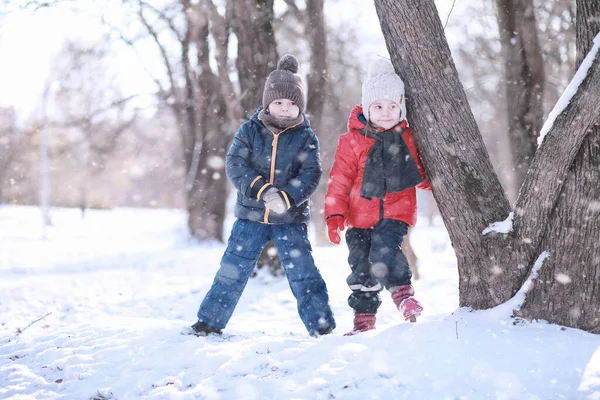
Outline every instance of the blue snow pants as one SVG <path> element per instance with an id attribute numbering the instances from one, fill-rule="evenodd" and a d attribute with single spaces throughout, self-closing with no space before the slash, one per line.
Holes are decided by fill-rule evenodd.
<path id="1" fill-rule="evenodd" d="M 349 248 L 349 256 L 348 261 L 352 272 L 347 278 L 347 283 L 352 291 L 348 299 L 349 306 L 354 309 L 355 313 L 366 313 L 375 314 L 381 304 L 380 293 L 384 287 L 388 289 L 411 284 L 412 274 L 409 267 L 407 259 L 401 248 L 403 238 L 408 232 L 408 225 L 401 221 L 390 219 L 384 219 L 372 228 L 349 228 L 346 233 L 346 241 Z"/>
<path id="2" fill-rule="evenodd" d="M 226 250 L 222 258 L 220 267 L 211 287 L 201 304 L 197 314 L 198 319 L 218 329 L 223 329 L 228 323 L 260 255 L 263 249 L 270 240 L 274 242 L 293 294 L 297 301 L 297 307 L 300 317 L 311 336 L 318 330 L 336 326 L 329 302 L 328 292 L 324 281 L 313 260 L 311 246 L 307 236 L 307 225 L 302 223 L 292 224 L 264 224 L 238 218 L 233 226 Z"/>

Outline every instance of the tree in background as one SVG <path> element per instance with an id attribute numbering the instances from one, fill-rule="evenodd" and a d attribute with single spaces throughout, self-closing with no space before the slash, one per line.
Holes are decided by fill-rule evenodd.
<path id="1" fill-rule="evenodd" d="M 14 167 L 14 161 L 22 150 L 22 132 L 17 128 L 16 119 L 16 114 L 14 108 L 10 107 L 0 107 L 0 203 L 4 202 L 3 193 L 3 188 L 8 183 L 9 185 L 14 183 L 14 179 L 10 178 L 11 172 Z M 12 182 L 6 182 L 9 178 Z"/>
<path id="2" fill-rule="evenodd" d="M 494 2 L 474 2 L 467 4 L 458 4 L 461 8 L 450 13 L 446 20 L 445 29 L 459 74 L 494 168 L 511 203 L 516 200 L 520 185 L 517 175 L 517 158 L 513 156 L 508 133 L 508 85 L 505 68 L 506 64 L 501 45 L 498 8 Z M 574 70 L 575 60 L 575 37 L 574 2 L 570 0 L 561 0 L 547 2 L 535 0 L 534 5 L 537 27 L 537 32 L 544 64 L 543 112 L 546 117 L 568 84 Z"/>
<path id="3" fill-rule="evenodd" d="M 57 55 L 50 80 L 56 84 L 56 88 L 50 92 L 52 111 L 51 127 L 53 131 L 51 155 L 54 160 L 53 175 L 58 176 L 57 172 L 64 168 L 63 174 L 70 179 L 57 179 L 54 185 L 54 201 L 60 204 L 68 204 L 73 192 L 78 192 L 78 205 L 82 211 L 82 215 L 89 206 L 89 192 L 93 189 L 91 179 L 106 168 L 107 161 L 115 150 L 120 137 L 132 124 L 136 117 L 136 110 L 129 107 L 127 103 L 132 98 L 124 98 L 107 63 L 109 51 L 103 41 L 87 43 L 67 41 Z M 60 158 L 68 158 L 75 163 L 60 163 Z M 91 207 L 102 206 L 102 202 L 92 201 Z"/>
<path id="4" fill-rule="evenodd" d="M 508 124 L 508 133 L 515 177 L 513 184 L 515 188 L 520 187 L 524 180 L 537 147 L 537 138 L 542 127 L 544 74 L 543 69 L 542 53 L 537 33 L 538 29 L 534 9 L 533 0 L 496 0 L 500 40 L 504 63 L 503 67 L 505 80 Z"/>
<path id="5" fill-rule="evenodd" d="M 450 53 L 433 0 L 375 0 L 376 7 L 392 61 L 406 81 L 408 111 L 412 116 L 411 124 L 440 210 L 457 256 L 459 273 L 460 305 L 480 309 L 492 307 L 506 301 L 516 294 L 532 271 L 544 270 L 548 260 L 560 259 L 560 273 L 549 276 L 544 285 L 534 284 L 526 296 L 531 299 L 546 293 L 553 301 L 542 304 L 541 308 L 550 312 L 542 316 L 553 322 L 600 333 L 600 292 L 598 276 L 600 248 L 590 242 L 598 231 L 599 210 L 596 202 L 578 193 L 569 198 L 564 191 L 578 153 L 589 152 L 590 159 L 572 180 L 577 187 L 579 174 L 598 179 L 590 170 L 598 160 L 591 147 L 582 146 L 585 140 L 593 137 L 600 113 L 600 53 L 595 53 L 578 89 L 564 109 L 560 109 L 534 158 L 513 211 L 493 170 Z M 490 224 L 504 220 L 512 223 L 512 229 L 504 229 Z M 579 275 L 585 276 L 584 289 L 573 284 Z M 527 317 L 542 318 L 541 310 L 537 309 Z M 594 26 L 585 25 L 589 35 L 593 36 Z M 586 295 L 574 294 L 577 288 Z M 575 230 L 584 228 L 584 232 L 574 234 Z M 559 225 L 557 218 L 565 218 Z M 411 29 L 400 29 L 410 24 Z M 562 241 L 555 240 L 560 233 Z"/>

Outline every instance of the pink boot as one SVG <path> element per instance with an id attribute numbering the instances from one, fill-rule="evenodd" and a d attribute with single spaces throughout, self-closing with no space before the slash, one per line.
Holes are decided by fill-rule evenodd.
<path id="1" fill-rule="evenodd" d="M 405 285 L 397 288 L 391 293 L 393 300 L 397 307 L 403 314 L 405 321 L 416 322 L 416 318 L 420 316 L 423 308 L 419 302 L 413 297 L 414 293 L 414 288 L 410 285 Z"/>
<path id="2" fill-rule="evenodd" d="M 364 332 L 375 329 L 376 314 L 359 313 L 355 313 L 354 318 L 354 329 L 347 333 L 343 336 L 352 336 Z"/>

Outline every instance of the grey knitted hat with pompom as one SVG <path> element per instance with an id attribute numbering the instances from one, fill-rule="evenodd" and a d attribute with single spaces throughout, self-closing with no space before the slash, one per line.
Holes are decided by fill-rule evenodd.
<path id="1" fill-rule="evenodd" d="M 305 100 L 304 85 L 301 78 L 298 74 L 298 60 L 292 54 L 287 54 L 280 59 L 277 65 L 277 69 L 270 73 L 266 81 L 263 96 L 263 108 L 266 110 L 270 103 L 278 99 L 288 99 L 294 101 L 299 108 L 300 112 L 304 112 Z"/>

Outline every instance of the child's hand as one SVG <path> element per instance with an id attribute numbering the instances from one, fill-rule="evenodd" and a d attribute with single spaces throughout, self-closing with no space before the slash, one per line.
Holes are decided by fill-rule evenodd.
<path id="1" fill-rule="evenodd" d="M 345 229 L 345 220 L 343 216 L 339 215 L 334 215 L 327 218 L 328 237 L 330 242 L 334 244 L 339 244 L 341 240 L 339 233 Z"/>
<path id="2" fill-rule="evenodd" d="M 263 201 L 265 202 L 265 206 L 277 214 L 282 214 L 285 212 L 286 208 L 284 201 L 279 192 L 280 191 L 273 187 L 268 189 L 263 197 Z"/>

